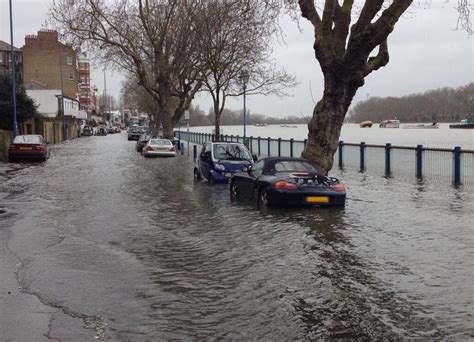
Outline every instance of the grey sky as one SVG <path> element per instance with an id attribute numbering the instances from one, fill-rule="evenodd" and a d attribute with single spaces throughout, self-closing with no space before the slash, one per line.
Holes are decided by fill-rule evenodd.
<path id="1" fill-rule="evenodd" d="M 457 1 L 433 0 L 429 9 L 413 9 L 400 20 L 389 39 L 390 62 L 387 66 L 371 74 L 366 80 L 365 86 L 359 90 L 353 103 L 371 96 L 399 96 L 416 92 L 421 92 L 440 87 L 457 87 L 474 81 L 474 46 L 473 37 L 468 37 L 464 31 L 455 31 L 457 16 L 454 6 Z M 298 31 L 297 25 L 289 19 L 283 19 L 282 25 L 286 33 L 286 45 L 276 44 L 274 48 L 274 57 L 277 63 L 296 76 L 299 85 L 290 92 L 293 96 L 279 99 L 273 96 L 252 96 L 247 98 L 249 112 L 275 116 L 311 114 L 314 106 L 310 91 L 311 87 L 314 101 L 319 101 L 323 88 L 322 76 L 312 48 L 312 28 L 305 20 L 301 20 L 300 26 L 303 32 Z M 50 0 L 14 0 L 14 46 L 21 47 L 24 43 L 24 35 L 35 34 L 42 26 L 45 20 Z M 2 0 L 0 10 L 0 39 L 10 43 L 8 0 Z M 118 97 L 121 77 L 117 74 L 107 73 L 107 90 Z M 102 93 L 103 85 L 102 66 L 96 66 L 92 81 Z M 211 105 L 209 96 L 199 95 L 194 103 L 207 113 Z M 227 107 L 234 110 L 242 108 L 242 99 L 229 100 Z"/>

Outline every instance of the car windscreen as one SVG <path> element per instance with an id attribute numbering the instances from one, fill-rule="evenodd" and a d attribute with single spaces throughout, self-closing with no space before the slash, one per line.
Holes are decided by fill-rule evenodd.
<path id="1" fill-rule="evenodd" d="M 167 140 L 157 139 L 151 139 L 149 142 L 150 145 L 161 146 L 172 145 L 171 141 Z"/>
<path id="2" fill-rule="evenodd" d="M 14 144 L 23 144 L 21 143 L 30 144 L 42 144 L 43 142 L 42 138 L 40 136 L 34 135 L 22 135 L 15 137 L 15 139 L 13 141 Z"/>
<path id="3" fill-rule="evenodd" d="M 213 144 L 213 150 L 214 158 L 218 160 L 244 160 L 251 161 L 252 157 L 248 150 L 244 145 L 238 144 Z"/>
<path id="4" fill-rule="evenodd" d="M 317 173 L 317 169 L 311 164 L 307 162 L 301 161 L 280 161 L 274 164 L 274 171 L 277 172 L 300 172 Z"/>

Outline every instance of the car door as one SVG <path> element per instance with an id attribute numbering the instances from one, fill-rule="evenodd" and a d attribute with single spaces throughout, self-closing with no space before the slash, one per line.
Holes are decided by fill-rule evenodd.
<path id="1" fill-rule="evenodd" d="M 209 178 L 209 174 L 212 166 L 211 147 L 211 143 L 206 143 L 203 148 L 200 155 L 200 171 L 202 176 L 207 179 Z"/>
<path id="2" fill-rule="evenodd" d="M 241 193 L 243 198 L 247 199 L 251 199 L 253 194 L 254 190 L 258 177 L 262 174 L 265 161 L 261 160 L 252 165 L 247 173 L 246 177 L 242 177 L 240 183 Z"/>

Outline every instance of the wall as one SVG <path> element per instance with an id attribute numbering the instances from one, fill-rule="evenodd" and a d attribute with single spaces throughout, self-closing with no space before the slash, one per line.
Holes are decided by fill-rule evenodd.
<path id="1" fill-rule="evenodd" d="M 12 133 L 11 131 L 3 130 L 0 129 L 0 161 L 6 161 L 7 159 L 8 153 L 8 149 L 12 139 Z"/>

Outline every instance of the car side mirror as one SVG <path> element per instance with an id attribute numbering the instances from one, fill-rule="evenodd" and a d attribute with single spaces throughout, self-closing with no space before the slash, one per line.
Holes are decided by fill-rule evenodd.
<path id="1" fill-rule="evenodd" d="M 252 156 L 253 161 L 256 162 L 258 160 L 258 156 L 257 155 L 253 153 Z"/>

